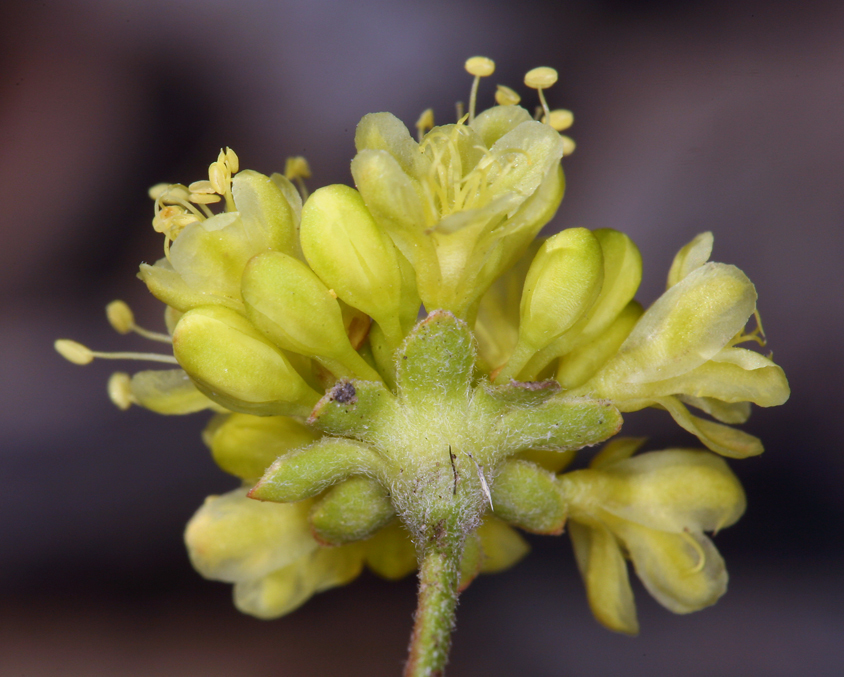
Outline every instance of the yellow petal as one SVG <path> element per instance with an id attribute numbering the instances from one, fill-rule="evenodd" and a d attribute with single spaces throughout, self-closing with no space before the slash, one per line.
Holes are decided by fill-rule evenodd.
<path id="1" fill-rule="evenodd" d="M 248 499 L 245 487 L 220 496 L 210 496 L 187 524 L 185 539 L 192 564 L 200 574 L 209 579 L 231 582 L 256 579 L 287 565 L 318 548 L 310 533 L 307 518 L 310 502 L 291 504 L 264 503 Z"/>
<path id="2" fill-rule="evenodd" d="M 480 538 L 484 556 L 481 568 L 481 573 L 495 573 L 509 568 L 526 556 L 529 550 L 529 546 L 522 536 L 515 530 L 491 515 L 487 515 L 476 533 Z"/>
<path id="3" fill-rule="evenodd" d="M 280 617 L 296 609 L 314 594 L 323 590 L 348 583 L 360 574 L 363 561 L 361 548 L 355 544 L 333 548 L 320 548 L 291 564 L 257 580 L 237 582 L 234 589 L 234 604 L 242 612 L 266 620 Z"/>
<path id="4" fill-rule="evenodd" d="M 675 613 L 690 613 L 714 604 L 726 590 L 728 577 L 723 559 L 708 537 L 699 532 L 666 533 L 619 520 L 610 526 L 625 544 L 637 574 L 648 591 L 661 605 Z"/>
<path id="5" fill-rule="evenodd" d="M 573 521 L 569 525 L 569 531 L 578 565 L 586 588 L 588 601 L 595 617 L 602 625 L 614 631 L 632 635 L 637 634 L 639 630 L 632 590 L 630 586 L 626 564 L 614 536 L 603 526 L 590 527 Z"/>

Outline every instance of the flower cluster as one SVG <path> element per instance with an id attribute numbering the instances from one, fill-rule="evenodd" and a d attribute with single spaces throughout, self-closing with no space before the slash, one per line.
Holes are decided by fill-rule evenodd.
<path id="1" fill-rule="evenodd" d="M 186 541 L 194 567 L 207 578 L 233 583 L 237 608 L 264 619 L 286 614 L 318 591 L 348 582 L 365 566 L 388 579 L 406 576 L 435 552 L 447 562 L 443 576 L 455 594 L 480 573 L 511 567 L 528 549 L 515 528 L 548 535 L 569 531 L 593 612 L 606 627 L 631 634 L 638 629 L 625 559 L 629 559 L 648 590 L 664 607 L 681 614 L 713 604 L 727 587 L 724 563 L 706 534 L 736 522 L 744 510 L 744 491 L 721 456 L 741 458 L 762 452 L 760 440 L 730 426 L 746 421 L 751 405 L 781 405 L 790 394 L 783 372 L 770 359 L 738 345 L 763 341 L 753 285 L 737 267 L 709 261 L 713 236 L 705 232 L 678 252 L 664 294 L 646 310 L 635 299 L 643 268 L 640 253 L 630 237 L 611 229 L 569 228 L 543 240 L 536 237 L 556 211 L 565 192 L 561 158 L 573 150 L 574 142 L 560 134 L 573 120 L 571 112 L 548 109 L 544 92 L 558 77 L 551 68 L 534 69 L 524 79 L 542 103 L 533 117 L 513 90 L 499 85 L 495 106 L 475 115 L 478 81 L 495 71 L 491 60 L 475 56 L 465 67 L 475 77 L 468 111 L 454 123 L 435 127 L 429 110 L 417 122 L 418 138 L 388 112 L 366 115 L 357 127 L 351 170 L 356 188 L 332 184 L 307 195 L 302 181 L 311 174 L 302 157 L 289 160 L 285 175 L 243 170 L 229 148 L 209 167 L 209 180 L 153 187 L 155 230 L 165 235 L 165 258 L 141 268 L 140 277 L 166 308 L 167 335 L 141 329 L 123 302 L 110 304 L 107 316 L 116 329 L 172 344 L 172 355 L 97 354 L 71 341 L 57 341 L 58 352 L 79 364 L 100 357 L 136 357 L 174 363 L 174 369 L 115 374 L 108 386 L 112 398 L 122 408 L 136 404 L 164 414 L 215 412 L 203 436 L 218 466 L 242 481 L 240 489 L 208 498 L 187 526 Z M 662 408 L 711 451 L 676 449 L 636 454 L 643 440 L 612 438 L 585 468 L 566 470 L 580 449 L 611 439 L 621 428 L 622 414 L 648 407 Z"/>

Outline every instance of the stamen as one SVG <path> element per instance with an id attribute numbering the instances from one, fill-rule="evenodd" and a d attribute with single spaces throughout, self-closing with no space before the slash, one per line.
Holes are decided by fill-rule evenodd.
<path id="1" fill-rule="evenodd" d="M 424 110 L 421 114 L 415 125 L 418 132 L 418 141 L 421 142 L 426 132 L 434 127 L 434 115 L 432 107 Z"/>
<path id="2" fill-rule="evenodd" d="M 512 89 L 503 85 L 497 85 L 497 89 L 495 95 L 495 100 L 498 105 L 517 105 L 521 100 L 520 95 Z"/>
<path id="3" fill-rule="evenodd" d="M 744 328 L 728 343 L 728 347 L 733 347 L 739 344 L 752 341 L 764 348 L 767 344 L 767 339 L 762 324 L 760 315 L 758 309 L 753 312 L 756 323 L 756 327 L 748 334 Z"/>
<path id="4" fill-rule="evenodd" d="M 561 139 L 563 143 L 563 156 L 565 157 L 571 155 L 574 151 L 576 147 L 576 144 L 573 139 L 565 135 L 561 135 Z"/>
<path id="5" fill-rule="evenodd" d="M 147 330 L 137 325 L 134 320 L 134 316 L 129 306 L 124 302 L 120 300 L 115 300 L 107 305 L 106 310 L 107 319 L 113 328 L 120 334 L 127 334 L 131 332 L 137 333 L 147 339 L 164 343 L 172 344 L 172 338 L 167 334 Z"/>
<path id="6" fill-rule="evenodd" d="M 110 378 L 108 382 L 107 389 L 109 397 L 114 404 L 121 410 L 128 410 L 135 401 L 131 391 L 131 379 L 128 373 L 120 372 L 115 372 Z"/>
<path id="7" fill-rule="evenodd" d="M 76 364 L 83 365 L 91 363 L 94 358 L 109 359 L 128 359 L 152 361 L 173 364 L 178 364 L 174 356 L 152 353 L 122 352 L 109 353 L 94 351 L 79 343 L 71 340 L 61 339 L 54 343 L 55 348 L 65 359 Z"/>
<path id="8" fill-rule="evenodd" d="M 558 75 L 555 69 L 548 67 L 539 67 L 533 69 L 526 74 L 524 80 L 525 85 L 533 89 L 537 89 L 542 108 L 546 117 L 550 118 L 550 111 L 544 96 L 543 91 L 553 85 L 558 80 Z"/>
<path id="9" fill-rule="evenodd" d="M 706 558 L 702 547 L 691 535 L 687 527 L 680 534 L 694 550 L 698 556 L 698 564 L 689 571 L 690 574 L 696 574 L 704 569 Z"/>
<path id="10" fill-rule="evenodd" d="M 481 77 L 486 77 L 494 73 L 495 65 L 491 59 L 485 57 L 477 56 L 468 59 L 465 63 L 465 70 L 475 77 L 474 78 L 470 94 L 469 113 L 469 122 L 471 123 L 474 119 L 475 115 L 477 92 Z"/>

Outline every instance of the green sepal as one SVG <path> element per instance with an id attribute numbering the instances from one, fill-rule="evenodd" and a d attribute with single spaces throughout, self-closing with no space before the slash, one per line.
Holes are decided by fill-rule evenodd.
<path id="1" fill-rule="evenodd" d="M 548 381 L 535 381 L 527 382 L 511 381 L 507 384 L 501 385 L 482 384 L 483 392 L 497 402 L 507 407 L 535 407 L 545 402 L 551 397 L 561 392 L 560 384 L 553 380 Z"/>
<path id="2" fill-rule="evenodd" d="M 497 446 L 499 458 L 529 449 L 569 450 L 595 444 L 613 436 L 621 427 L 622 419 L 618 410 L 610 402 L 583 398 L 571 399 L 556 396 L 538 407 L 524 408 L 514 408 L 497 420 L 491 435 L 499 442 Z"/>
<path id="3" fill-rule="evenodd" d="M 508 460 L 503 463 L 491 488 L 493 509 L 496 516 L 510 524 L 535 533 L 556 535 L 562 533 L 565 524 L 568 507 L 559 489 L 554 474 L 527 461 L 521 460 Z"/>
<path id="4" fill-rule="evenodd" d="M 381 474 L 383 462 L 380 456 L 368 446 L 344 439 L 324 439 L 309 446 L 294 450 L 277 459 L 266 471 L 260 481 L 249 491 L 249 497 L 257 500 L 279 502 L 294 502 L 317 495 L 329 487 L 354 475 L 365 475 L 376 477 Z"/>
<path id="5" fill-rule="evenodd" d="M 397 425 L 398 405 L 392 393 L 380 382 L 349 380 L 341 380 L 336 383 L 315 406 L 307 422 L 330 434 L 352 437 L 369 442 L 378 441 L 383 426 L 387 431 L 392 424 Z"/>
<path id="6" fill-rule="evenodd" d="M 366 477 L 353 477 L 331 488 L 314 504 L 309 517 L 311 528 L 315 538 L 323 545 L 340 545 L 367 538 L 385 526 L 396 516 L 387 491 L 377 482 Z"/>
<path id="7" fill-rule="evenodd" d="M 318 436 L 316 432 L 293 419 L 281 416 L 259 417 L 246 414 L 232 414 L 220 422 L 213 418 L 202 437 L 211 450 L 214 460 L 222 470 L 245 480 L 255 480 L 261 477 L 269 466 L 279 457 L 296 448 L 313 443 Z"/>
<path id="8" fill-rule="evenodd" d="M 397 365 L 397 379 L 400 399 L 413 405 L 418 404 L 427 407 L 438 400 L 457 398 L 465 399 L 471 387 L 476 355 L 473 338 L 468 326 L 448 311 L 434 311 L 424 320 L 417 324 L 406 340 L 398 354 Z"/>

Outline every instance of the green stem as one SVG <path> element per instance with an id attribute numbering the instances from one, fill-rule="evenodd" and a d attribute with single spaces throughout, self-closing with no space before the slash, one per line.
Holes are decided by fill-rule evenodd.
<path id="1" fill-rule="evenodd" d="M 462 545 L 462 540 L 444 535 L 430 539 L 420 563 L 419 578 L 418 605 L 410 644 L 408 660 L 403 677 L 442 677 L 448 659 L 457 603 Z"/>

